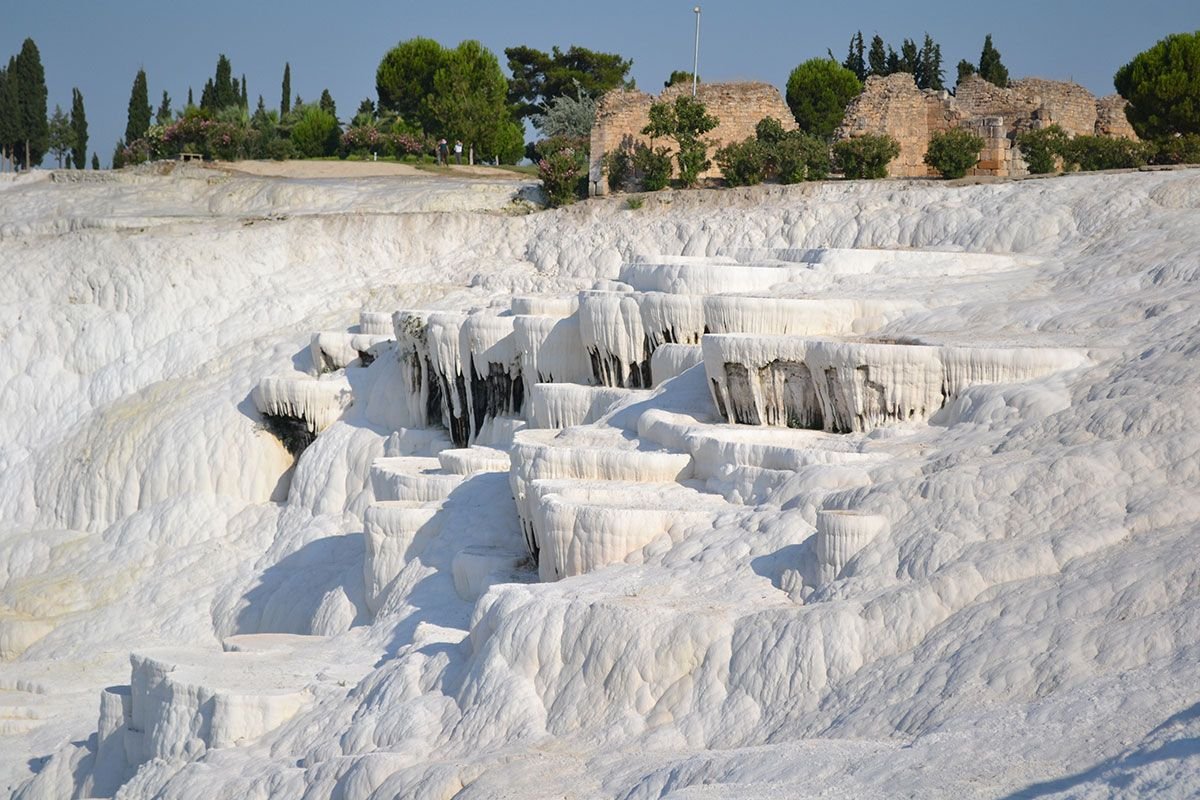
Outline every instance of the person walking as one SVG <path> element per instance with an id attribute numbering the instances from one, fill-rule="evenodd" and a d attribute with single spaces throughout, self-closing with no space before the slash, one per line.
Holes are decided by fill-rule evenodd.
<path id="1" fill-rule="evenodd" d="M 454 151 L 456 160 L 456 164 L 461 165 L 462 161 L 463 145 L 461 140 L 456 140 L 454 147 Z"/>
<path id="2" fill-rule="evenodd" d="M 448 156 L 449 152 L 447 140 L 445 138 L 441 138 L 438 143 L 437 156 L 437 163 L 441 166 L 448 166 Z"/>

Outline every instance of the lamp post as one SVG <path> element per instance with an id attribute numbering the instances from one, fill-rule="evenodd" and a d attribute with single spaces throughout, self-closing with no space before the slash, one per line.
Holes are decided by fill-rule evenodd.
<path id="1" fill-rule="evenodd" d="M 698 59 L 699 41 L 700 23 L 701 7 L 698 5 L 693 8 L 696 17 L 694 55 L 692 96 L 697 96 L 698 72 Z"/>

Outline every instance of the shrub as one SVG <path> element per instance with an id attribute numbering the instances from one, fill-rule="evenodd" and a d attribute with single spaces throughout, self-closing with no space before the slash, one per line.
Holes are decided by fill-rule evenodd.
<path id="1" fill-rule="evenodd" d="M 538 143 L 541 157 L 538 163 L 539 176 L 550 205 L 556 207 L 571 204 L 578 198 L 586 195 L 586 176 L 587 152 L 576 139 L 565 137 L 554 137 Z"/>
<path id="2" fill-rule="evenodd" d="M 344 159 L 351 155 L 365 156 L 374 153 L 385 152 L 388 148 L 387 136 L 374 125 L 362 125 L 349 128 L 341 135 L 337 156 Z"/>
<path id="3" fill-rule="evenodd" d="M 785 132 L 780 121 L 771 117 L 765 117 L 756 126 L 756 139 L 765 144 L 775 144 L 784 138 Z"/>
<path id="4" fill-rule="evenodd" d="M 868 134 L 836 142 L 833 147 L 833 156 L 837 169 L 847 178 L 866 178 L 875 179 L 887 177 L 887 164 L 899 154 L 899 144 L 889 136 Z"/>
<path id="5" fill-rule="evenodd" d="M 635 173 L 639 177 L 642 188 L 647 191 L 656 191 L 666 188 L 669 183 L 672 170 L 670 154 L 667 148 L 652 148 L 645 145 L 639 145 L 635 148 L 632 161 Z"/>
<path id="6" fill-rule="evenodd" d="M 640 197 L 629 197 L 626 201 L 626 206 L 627 210 L 640 210 L 644 205 L 644 198 Z"/>
<path id="7" fill-rule="evenodd" d="M 799 65 L 790 74 L 786 89 L 786 101 L 800 127 L 804 132 L 826 139 L 830 138 L 841 123 L 848 103 L 861 92 L 863 87 L 855 74 L 831 59 L 825 58 L 814 58 Z"/>
<path id="8" fill-rule="evenodd" d="M 792 184 L 808 180 L 822 180 L 828 177 L 831 167 L 829 148 L 825 142 L 817 138 L 797 131 L 788 133 L 774 148 L 774 170 L 780 182 L 784 184 Z"/>
<path id="9" fill-rule="evenodd" d="M 278 138 L 274 138 L 269 141 L 264 148 L 266 156 L 272 160 L 281 161 L 296 158 L 297 154 L 294 146 L 290 139 Z"/>
<path id="10" fill-rule="evenodd" d="M 1129 101 L 1126 116 L 1140 137 L 1151 139 L 1177 134 L 1200 134 L 1200 32 L 1169 35 L 1116 71 L 1114 85 L 1120 95 Z"/>
<path id="11" fill-rule="evenodd" d="M 708 113 L 705 105 L 689 95 L 678 95 L 673 104 L 665 102 L 654 103 L 649 110 L 649 124 L 643 128 L 642 133 L 651 137 L 665 136 L 674 140 L 678 148 L 677 159 L 680 171 L 680 179 L 685 187 L 696 186 L 700 173 L 712 166 L 707 157 L 708 143 L 699 137 L 718 126 L 718 119 Z"/>
<path id="12" fill-rule="evenodd" d="M 924 162 L 935 169 L 944 177 L 950 179 L 963 177 L 967 171 L 977 164 L 984 143 L 981 137 L 962 128 L 954 128 L 934 135 L 930 140 Z"/>
<path id="13" fill-rule="evenodd" d="M 303 157 L 316 157 L 327 154 L 331 154 L 336 147 L 338 128 L 337 120 L 328 112 L 315 105 L 305 106 L 302 115 L 291 129 L 290 138 L 298 153 Z"/>
<path id="14" fill-rule="evenodd" d="M 1076 166 L 1084 171 L 1141 167 L 1148 163 L 1152 150 L 1145 144 L 1124 139 L 1101 136 L 1080 135 L 1073 138 L 1064 146 L 1063 157 L 1065 162 Z"/>
<path id="15" fill-rule="evenodd" d="M 766 175 L 768 162 L 766 145 L 753 138 L 749 138 L 741 142 L 731 143 L 717 150 L 716 159 L 726 183 L 730 186 L 747 186 L 760 184 Z"/>
<path id="16" fill-rule="evenodd" d="M 1017 136 L 1017 144 L 1032 174 L 1046 174 L 1054 171 L 1056 167 L 1056 157 L 1061 157 L 1070 138 L 1060 126 L 1052 125 L 1045 128 L 1023 132 Z"/>
<path id="17" fill-rule="evenodd" d="M 1153 162 L 1159 164 L 1200 164 L 1200 134 L 1185 134 L 1187 135 L 1168 137 L 1154 143 L 1155 151 Z"/>
<path id="18" fill-rule="evenodd" d="M 627 147 L 620 147 L 604 155 L 603 167 L 608 179 L 610 190 L 616 191 L 625 189 L 631 180 L 633 173 L 632 153 Z"/>

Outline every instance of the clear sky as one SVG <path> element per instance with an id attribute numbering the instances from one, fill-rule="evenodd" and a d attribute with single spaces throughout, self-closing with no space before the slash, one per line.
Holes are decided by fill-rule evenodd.
<path id="1" fill-rule="evenodd" d="M 165 88 L 178 109 L 192 86 L 196 101 L 221 52 L 231 59 L 235 76 L 246 75 L 252 108 L 260 92 L 270 107 L 278 107 L 284 61 L 292 63 L 292 92 L 312 102 L 328 87 L 344 120 L 364 97 L 375 98 L 374 75 L 381 56 L 397 42 L 421 34 L 451 46 L 463 39 L 477 38 L 505 64 L 504 47 L 523 44 L 543 49 L 576 44 L 633 58 L 632 74 L 640 88 L 656 92 L 672 69 L 691 69 L 694 26 L 693 2 L 673 0 L 610 0 L 600 3 L 533 0 L 517 3 L 477 0 L 340 4 L 326 1 L 205 0 L 194 4 L 171 0 L 6 0 L 0 19 L 0 58 L 16 54 L 27 35 L 35 39 L 45 65 L 51 111 L 56 103 L 69 112 L 72 86 L 82 90 L 89 122 L 89 146 L 107 165 L 117 138 L 123 134 L 131 85 L 139 66 L 147 70 L 151 102 L 156 108 Z M 868 41 L 877 32 L 898 50 L 904 36 L 920 42 L 926 31 L 941 45 L 949 80 L 959 59 L 977 61 L 984 35 L 990 32 L 1012 77 L 1032 76 L 1075 80 L 1098 95 L 1110 93 L 1115 69 L 1168 33 L 1200 30 L 1200 0 L 1042 0 L 899 2 L 893 0 L 805 3 L 784 0 L 702 1 L 700 76 L 705 80 L 759 79 L 783 86 L 792 67 L 831 48 L 838 60 L 844 58 L 850 36 L 860 28 Z"/>

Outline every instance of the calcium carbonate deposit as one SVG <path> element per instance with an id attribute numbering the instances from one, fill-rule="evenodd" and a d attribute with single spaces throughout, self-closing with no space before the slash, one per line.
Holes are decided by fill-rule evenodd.
<path id="1" fill-rule="evenodd" d="M 530 215 L 517 181 L 427 179 L 284 180 L 185 168 L 170 175 L 0 176 L 0 784 L 12 798 L 41 798 L 558 798 L 1193 797 L 1200 789 L 1200 170 L 1095 175 L 972 186 L 887 181 L 651 194 L 637 211 L 611 199 Z"/>

